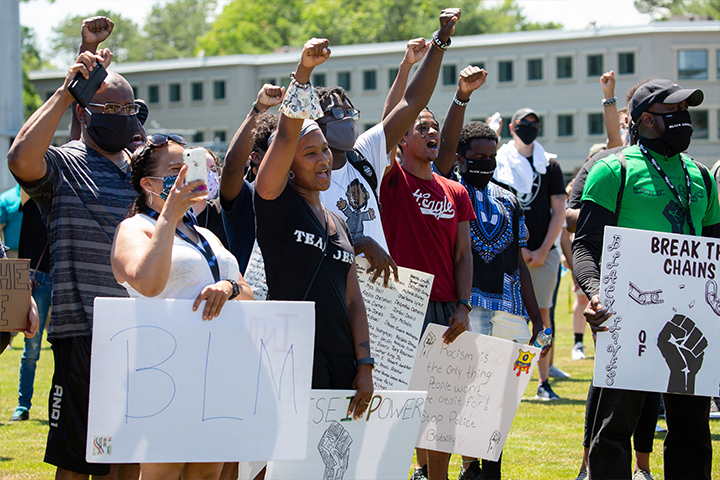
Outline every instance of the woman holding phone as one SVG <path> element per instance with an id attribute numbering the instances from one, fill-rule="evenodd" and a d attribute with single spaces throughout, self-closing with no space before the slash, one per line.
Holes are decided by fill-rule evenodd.
<path id="1" fill-rule="evenodd" d="M 134 154 L 131 166 L 133 186 L 138 193 L 130 217 L 121 222 L 116 231 L 111 253 L 111 263 L 115 279 L 126 288 L 131 297 L 146 297 L 184 299 L 194 299 L 193 312 L 199 309 L 204 302 L 202 320 L 211 320 L 219 315 L 226 300 L 253 300 L 252 292 L 240 274 L 236 259 L 209 230 L 195 226 L 192 217 L 187 213 L 191 206 L 203 200 L 207 195 L 207 187 L 201 179 L 183 184 L 188 167 L 183 162 L 185 140 L 177 135 L 154 134 L 149 137 L 146 144 Z M 195 479 L 218 479 L 222 469 L 223 463 L 156 463 L 141 465 L 141 478 L 164 479 L 190 478 Z"/>
<path id="2" fill-rule="evenodd" d="M 357 418 L 364 412 L 373 392 L 371 372 L 374 364 L 370 350 L 368 324 L 354 262 L 354 252 L 348 228 L 343 218 L 325 209 L 318 193 L 330 187 L 332 157 L 326 140 L 317 123 L 310 119 L 322 116 L 317 95 L 309 82 L 313 68 L 323 63 L 330 55 L 327 39 L 311 39 L 304 45 L 301 58 L 280 108 L 280 117 L 276 133 L 271 136 L 268 150 L 259 168 L 255 184 L 254 201 L 257 225 L 257 240 L 263 254 L 270 300 L 306 300 L 315 302 L 316 326 L 312 388 L 317 389 L 355 389 L 356 393 L 347 410 Z"/>

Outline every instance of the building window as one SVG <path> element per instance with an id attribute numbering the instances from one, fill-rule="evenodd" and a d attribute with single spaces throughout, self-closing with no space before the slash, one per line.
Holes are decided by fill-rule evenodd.
<path id="1" fill-rule="evenodd" d="M 170 84 L 169 87 L 169 101 L 174 103 L 182 101 L 181 100 L 181 85 L 179 84 Z"/>
<path id="2" fill-rule="evenodd" d="M 45 93 L 45 101 L 49 100 L 53 95 L 56 92 L 54 91 L 48 91 L 46 92 Z"/>
<path id="3" fill-rule="evenodd" d="M 376 125 L 375 123 L 366 123 L 364 124 L 363 125 L 363 132 L 368 131 L 368 130 Z"/>
<path id="4" fill-rule="evenodd" d="M 399 72 L 399 68 L 392 68 L 388 70 L 388 83 L 389 87 L 392 86 L 396 79 Z"/>
<path id="5" fill-rule="evenodd" d="M 443 68 L 442 75 L 443 81 L 443 85 L 446 86 L 455 85 L 457 82 L 457 69 L 456 65 L 444 65 Z"/>
<path id="6" fill-rule="evenodd" d="M 139 98 L 138 89 L 138 87 L 133 85 L 134 86 L 131 86 L 133 93 L 134 98 L 137 99 Z"/>
<path id="7" fill-rule="evenodd" d="M 558 136 L 563 137 L 568 137 L 573 136 L 574 132 L 573 127 L 573 115 L 558 115 Z"/>
<path id="8" fill-rule="evenodd" d="M 529 81 L 536 80 L 542 80 L 543 76 L 542 67 L 542 59 L 529 59 L 527 62 L 527 69 L 528 71 L 527 76 Z"/>
<path id="9" fill-rule="evenodd" d="M 313 77 L 312 82 L 314 87 L 324 87 L 327 85 L 326 80 L 326 74 L 324 73 L 317 73 L 313 75 Z"/>
<path id="10" fill-rule="evenodd" d="M 217 142 L 226 142 L 226 132 L 223 130 L 218 130 L 220 131 L 215 131 L 213 134 L 214 140 Z"/>
<path id="11" fill-rule="evenodd" d="M 511 122 L 511 117 L 502 117 L 502 125 L 501 129 L 500 136 L 504 138 L 510 138 L 513 136 L 512 135 L 509 129 L 509 126 Z M 486 120 L 482 119 L 483 123 Z"/>
<path id="12" fill-rule="evenodd" d="M 628 75 L 635 74 L 635 52 L 623 52 L 618 54 L 618 73 L 621 75 Z"/>
<path id="13" fill-rule="evenodd" d="M 192 89 L 191 95 L 192 101 L 202 101 L 203 99 L 203 83 L 201 82 L 195 82 L 191 84 L 191 91 Z"/>
<path id="14" fill-rule="evenodd" d="M 277 85 L 276 80 L 276 78 L 272 77 L 268 77 L 266 78 L 261 78 L 260 81 L 260 87 L 264 86 L 265 84 L 276 85 Z"/>
<path id="15" fill-rule="evenodd" d="M 337 84 L 341 87 L 346 91 L 351 91 L 351 72 L 337 72 Z"/>
<path id="16" fill-rule="evenodd" d="M 568 79 L 573 77 L 573 66 L 572 62 L 573 58 L 569 56 L 562 57 L 557 57 L 556 61 L 557 71 L 557 79 Z"/>
<path id="17" fill-rule="evenodd" d="M 601 53 L 596 55 L 587 55 L 587 77 L 599 77 L 604 73 L 603 56 Z"/>
<path id="18" fill-rule="evenodd" d="M 692 135 L 692 139 L 709 139 L 709 129 L 708 120 L 709 116 L 707 110 L 703 110 L 689 109 L 691 117 L 693 130 Z"/>
<path id="19" fill-rule="evenodd" d="M 498 82 L 513 82 L 513 61 L 498 61 Z"/>
<path id="20" fill-rule="evenodd" d="M 485 67 L 485 62 L 475 62 L 473 63 L 470 64 L 479 67 L 477 68 L 484 69 Z"/>
<path id="21" fill-rule="evenodd" d="M 604 135 L 604 119 L 602 113 L 592 113 L 588 115 L 588 135 Z"/>
<path id="22" fill-rule="evenodd" d="M 363 90 L 368 91 L 372 91 L 377 89 L 377 70 L 367 70 L 363 72 Z"/>
<path id="23" fill-rule="evenodd" d="M 678 51 L 678 80 L 706 80 L 708 77 L 708 54 L 707 50 L 701 50 L 682 50 Z"/>
<path id="24" fill-rule="evenodd" d="M 148 103 L 154 104 L 155 103 L 159 103 L 159 86 L 157 85 L 152 85 L 148 86 Z"/>
<path id="25" fill-rule="evenodd" d="M 204 142 L 204 132 L 200 132 L 202 131 L 198 132 L 197 132 L 193 135 L 192 140 L 193 143 L 200 143 Z"/>
<path id="26" fill-rule="evenodd" d="M 214 94 L 213 96 L 214 100 L 222 100 L 226 98 L 226 82 L 223 80 L 217 80 L 212 84 L 214 85 L 213 90 Z"/>

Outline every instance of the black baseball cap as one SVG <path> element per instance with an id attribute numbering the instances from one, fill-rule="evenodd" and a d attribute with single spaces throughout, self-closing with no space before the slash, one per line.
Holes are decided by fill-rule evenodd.
<path id="1" fill-rule="evenodd" d="M 525 107 L 520 109 L 516 111 L 512 117 L 511 122 L 511 123 L 515 123 L 529 115 L 535 115 L 535 117 L 539 119 L 540 118 L 535 111 L 529 108 Z"/>
<path id="2" fill-rule="evenodd" d="M 704 99 L 704 93 L 699 89 L 683 89 L 677 84 L 667 79 L 655 79 L 644 84 L 637 89 L 632 98 L 630 105 L 630 110 L 633 121 L 637 121 L 641 114 L 646 111 L 652 105 L 656 103 L 669 104 L 674 104 L 687 101 L 688 105 L 693 107 L 701 104 Z"/>

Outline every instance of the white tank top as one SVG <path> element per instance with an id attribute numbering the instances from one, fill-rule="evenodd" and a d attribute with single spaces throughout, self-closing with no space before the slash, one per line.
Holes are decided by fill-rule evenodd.
<path id="1" fill-rule="evenodd" d="M 194 299 L 200 294 L 204 287 L 215 283 L 211 270 L 204 256 L 195 248 L 176 234 L 173 239 L 172 258 L 171 267 L 167 283 L 163 291 L 154 298 L 181 299 Z M 203 228 L 196 227 L 203 235 L 210 245 L 218 261 L 220 275 L 220 279 L 230 279 L 237 280 L 239 276 L 239 267 L 236 258 L 213 237 L 205 232 Z M 128 292 L 129 296 L 134 298 L 143 296 L 130 286 L 126 281 L 121 284 Z M 154 228 L 157 221 L 144 214 L 139 214 L 140 218 L 150 223 Z"/>

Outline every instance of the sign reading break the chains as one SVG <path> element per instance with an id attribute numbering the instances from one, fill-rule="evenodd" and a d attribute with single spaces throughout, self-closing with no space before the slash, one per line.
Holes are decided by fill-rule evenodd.
<path id="1" fill-rule="evenodd" d="M 720 239 L 611 227 L 606 227 L 601 266 L 601 301 L 612 315 L 605 323 L 609 330 L 597 334 L 594 386 L 645 391 L 680 393 L 707 396 L 720 396 L 720 305 Z"/>

